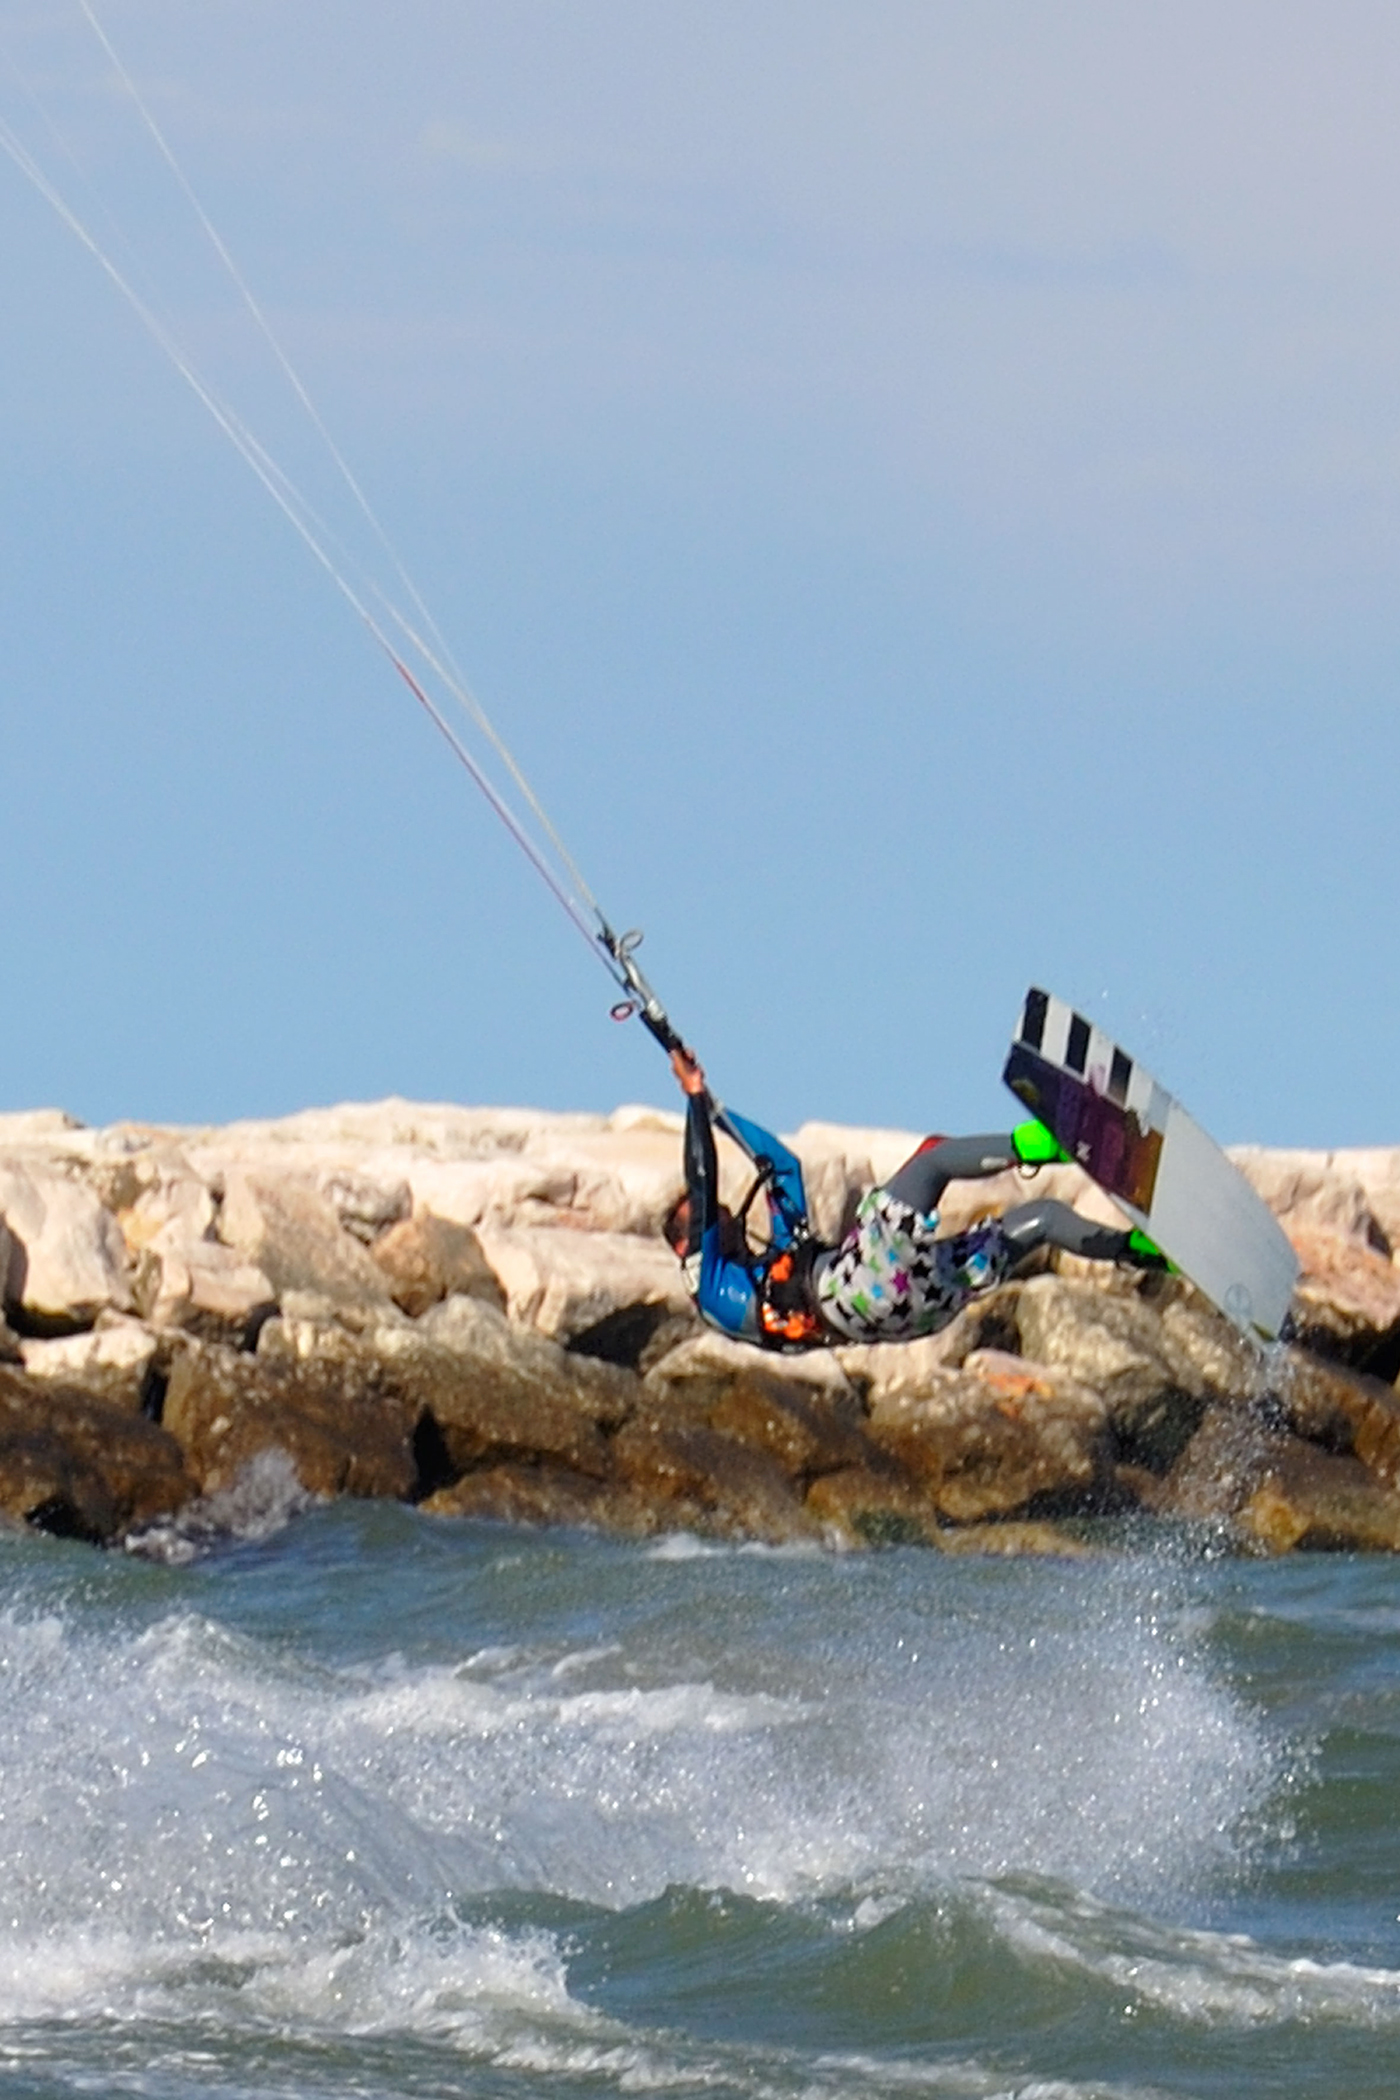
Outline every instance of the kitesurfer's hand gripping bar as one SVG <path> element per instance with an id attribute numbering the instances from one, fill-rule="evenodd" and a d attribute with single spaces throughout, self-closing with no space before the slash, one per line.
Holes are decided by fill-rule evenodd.
<path id="1" fill-rule="evenodd" d="M 693 1054 L 673 1026 L 665 1010 L 637 962 L 635 953 L 644 935 L 636 928 L 618 936 L 604 920 L 597 938 L 609 960 L 609 967 L 628 996 L 611 1008 L 613 1018 L 621 1022 L 636 1016 L 668 1056 L 678 1051 L 693 1060 Z M 752 1161 L 757 1159 L 754 1150 L 733 1122 L 720 1102 L 707 1087 L 704 1093 L 713 1119 Z"/>

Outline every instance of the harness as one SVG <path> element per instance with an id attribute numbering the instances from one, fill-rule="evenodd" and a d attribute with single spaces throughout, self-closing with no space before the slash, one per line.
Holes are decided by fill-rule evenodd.
<path id="1" fill-rule="evenodd" d="M 747 1217 L 761 1189 L 786 1238 L 771 1260 L 749 1264 L 759 1321 L 765 1340 L 777 1350 L 801 1350 L 827 1338 L 811 1295 L 810 1277 L 821 1244 L 813 1235 L 805 1213 L 797 1208 L 777 1181 L 777 1170 L 773 1159 L 760 1155 L 755 1161 L 755 1177 L 735 1218 L 747 1241 Z"/>

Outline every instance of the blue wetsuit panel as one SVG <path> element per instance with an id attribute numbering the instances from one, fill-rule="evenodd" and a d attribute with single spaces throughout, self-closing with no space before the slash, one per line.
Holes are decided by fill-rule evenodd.
<path id="1" fill-rule="evenodd" d="M 752 1159 L 765 1158 L 772 1161 L 775 1171 L 772 1185 L 766 1193 L 770 1212 L 772 1245 L 779 1250 L 789 1245 L 806 1219 L 806 1202 L 802 1168 L 799 1160 L 775 1135 L 727 1108 L 723 1114 Z"/>
<path id="2" fill-rule="evenodd" d="M 702 1240 L 699 1281 L 695 1293 L 695 1303 L 703 1318 L 723 1331 L 742 1339 L 754 1339 L 760 1332 L 757 1292 L 752 1274 L 746 1265 L 727 1256 L 721 1251 L 721 1235 L 718 1225 L 706 1230 Z"/>

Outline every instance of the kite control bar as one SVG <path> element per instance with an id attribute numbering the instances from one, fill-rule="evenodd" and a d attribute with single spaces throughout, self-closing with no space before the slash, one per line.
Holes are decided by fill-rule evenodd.
<path id="1" fill-rule="evenodd" d="M 610 959 L 615 974 L 629 995 L 612 1008 L 612 1017 L 620 1022 L 636 1015 L 667 1054 L 687 1047 L 674 1029 L 663 1007 L 636 960 L 636 951 L 644 937 L 640 929 L 633 929 L 619 936 L 605 923 L 597 938 Z"/>

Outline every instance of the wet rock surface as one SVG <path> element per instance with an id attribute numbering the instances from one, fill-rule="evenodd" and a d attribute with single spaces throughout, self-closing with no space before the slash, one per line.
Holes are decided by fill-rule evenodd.
<path id="1" fill-rule="evenodd" d="M 58 1113 L 0 1118 L 0 1513 L 42 1530 L 109 1544 L 188 1518 L 206 1529 L 274 1474 L 288 1507 L 341 1494 L 414 1500 L 434 1515 L 851 1547 L 911 1542 L 953 1552 L 1093 1551 L 1099 1515 L 1203 1526 L 1240 1551 L 1400 1550 L 1400 1269 L 1400 1152 L 1238 1155 L 1294 1240 L 1302 1263 L 1294 1343 L 1256 1351 L 1180 1279 L 1133 1275 L 1063 1258 L 991 1292 L 927 1342 L 768 1357 L 703 1330 L 691 1311 L 659 1224 L 680 1185 L 680 1117 L 637 1108 L 595 1118 L 383 1102 L 216 1130 L 84 1129 Z M 906 1156 L 912 1134 L 818 1126 L 797 1133 L 820 1225 L 834 1233 L 865 1186 Z M 1025 1198 L 1025 1183 L 1011 1176 L 949 1192 L 950 1230 Z M 1104 1201 L 1071 1167 L 1051 1170 L 1044 1189 L 1099 1216 Z"/>

